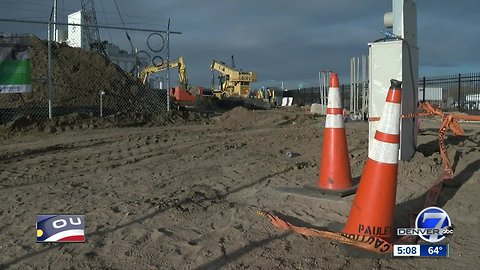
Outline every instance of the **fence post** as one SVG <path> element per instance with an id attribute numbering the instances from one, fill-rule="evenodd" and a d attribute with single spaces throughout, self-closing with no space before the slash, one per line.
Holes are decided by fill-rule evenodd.
<path id="1" fill-rule="evenodd" d="M 458 74 L 458 99 L 457 108 L 461 109 L 460 108 L 460 100 L 461 96 L 460 92 L 461 84 L 461 74 Z"/>
<path id="2" fill-rule="evenodd" d="M 313 103 L 314 103 L 313 86 L 312 88 L 311 86 L 310 100 L 311 105 Z"/>
<path id="3" fill-rule="evenodd" d="M 170 67 L 169 69 L 170 63 L 170 57 L 169 46 L 170 38 L 169 40 L 170 28 L 170 19 L 168 19 L 167 32 L 167 42 L 166 46 L 167 62 L 167 71 L 166 75 L 167 79 L 167 90 L 166 97 L 167 99 L 166 104 L 167 106 L 166 110 L 169 111 L 170 111 Z"/>
<path id="4" fill-rule="evenodd" d="M 100 117 L 103 117 L 103 96 L 105 93 L 105 91 L 100 91 L 99 95 L 100 93 Z"/>
<path id="5" fill-rule="evenodd" d="M 306 88 L 303 88 L 303 104 L 305 107 L 306 103 Z"/>
<path id="6" fill-rule="evenodd" d="M 424 75 L 423 80 L 423 94 L 422 101 L 425 102 L 425 98 L 426 94 L 425 92 L 426 90 L 426 86 L 425 88 L 426 84 L 426 79 Z"/>
<path id="7" fill-rule="evenodd" d="M 51 23 L 49 20 L 48 24 L 48 28 L 47 33 L 48 37 L 47 46 L 48 47 L 47 51 L 48 71 L 47 70 L 48 76 L 48 103 L 49 119 L 52 119 L 53 115 L 52 110 L 52 100 L 53 96 L 52 89 L 52 49 L 51 38 L 52 40 L 51 33 Z"/>

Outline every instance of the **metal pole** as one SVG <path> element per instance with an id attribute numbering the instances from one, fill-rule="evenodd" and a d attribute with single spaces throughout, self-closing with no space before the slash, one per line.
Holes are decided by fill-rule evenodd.
<path id="1" fill-rule="evenodd" d="M 460 92 L 461 84 L 461 74 L 458 74 L 458 101 L 457 108 L 460 108 L 460 100 L 461 96 Z"/>
<path id="2" fill-rule="evenodd" d="M 47 33 L 48 37 L 48 42 L 47 46 L 48 46 L 47 52 L 48 64 L 48 103 L 49 117 L 51 120 L 53 116 L 52 113 L 52 101 L 53 97 L 52 88 L 52 59 L 51 38 L 51 25 L 50 20 L 48 24 L 48 29 Z"/>
<path id="3" fill-rule="evenodd" d="M 310 98 L 310 104 L 313 104 L 315 101 L 313 91 L 313 86 L 311 87 Z"/>
<path id="4" fill-rule="evenodd" d="M 351 113 L 352 112 L 354 111 L 353 105 L 354 93 L 354 76 L 355 58 L 353 58 L 355 57 L 351 58 L 350 73 L 350 109 L 349 107 Z"/>
<path id="5" fill-rule="evenodd" d="M 357 57 L 357 65 L 356 70 L 357 68 L 356 81 L 356 96 L 355 103 L 356 101 L 355 109 L 358 113 L 359 109 L 359 105 L 360 93 L 359 89 L 360 71 L 360 57 Z"/>
<path id="6" fill-rule="evenodd" d="M 303 104 L 306 105 L 306 89 L 304 86 L 303 91 Z"/>
<path id="7" fill-rule="evenodd" d="M 352 83 L 353 89 L 353 110 L 356 114 L 357 107 L 356 109 L 357 90 L 356 92 L 357 85 L 356 87 L 357 79 L 357 63 L 356 65 L 357 60 L 355 56 L 353 59 L 353 72 L 354 70 L 353 77 L 353 85 Z"/>
<path id="8" fill-rule="evenodd" d="M 321 73 L 319 70 L 319 88 L 318 97 L 318 101 L 321 105 Z"/>
<path id="9" fill-rule="evenodd" d="M 362 55 L 362 96 L 362 110 L 361 108 L 362 114 L 362 119 L 365 115 L 366 109 L 366 103 L 367 98 L 366 95 L 366 78 L 367 64 L 367 60 L 365 55 Z"/>
<path id="10" fill-rule="evenodd" d="M 167 33 L 167 31 L 160 30 L 156 29 L 134 28 L 130 27 L 117 27 L 109 25 L 102 25 L 98 24 L 96 25 L 100 28 L 111 29 L 124 30 L 135 31 L 153 33 L 151 32 L 160 33 Z M 17 22 L 24 23 L 43 24 L 47 24 L 47 22 L 43 21 L 30 20 L 18 19 L 12 19 L 0 18 L 0 21 L 5 22 Z M 58 22 L 55 24 L 60 25 L 69 26 L 79 26 L 88 27 L 92 25 L 87 24 L 79 24 L 62 22 Z M 181 32 L 175 31 L 169 31 L 170 34 L 182 34 Z"/>
<path id="11" fill-rule="evenodd" d="M 323 86 L 322 103 L 322 110 L 323 112 L 323 108 L 327 105 L 327 102 L 326 97 L 328 96 L 327 89 L 327 81 L 326 72 L 324 71 L 322 72 L 323 78 Z"/>
<path id="12" fill-rule="evenodd" d="M 426 79 L 424 75 L 423 80 L 423 94 L 422 101 L 425 102 L 425 98 L 426 94 L 425 92 L 426 90 L 426 86 L 425 88 L 426 84 Z"/>
<path id="13" fill-rule="evenodd" d="M 57 11 L 58 7 L 57 4 L 57 0 L 54 0 L 54 4 L 53 21 L 53 29 L 54 41 L 58 42 L 58 36 L 57 31 L 58 33 L 56 22 L 57 24 Z"/>
<path id="14" fill-rule="evenodd" d="M 167 45 L 166 49 L 167 57 L 167 72 L 166 76 L 167 82 L 167 111 L 171 110 L 170 109 L 170 70 L 169 66 L 170 58 L 169 45 L 170 23 L 170 19 L 168 19 L 167 32 Z"/>
<path id="15" fill-rule="evenodd" d="M 103 117 L 103 94 L 106 92 L 102 91 L 100 93 L 100 117 Z"/>
<path id="16" fill-rule="evenodd" d="M 354 57 L 353 60 L 353 73 L 352 90 L 353 91 L 352 98 L 352 106 L 351 110 L 354 112 L 356 112 L 356 107 L 355 109 L 356 103 L 355 104 L 356 96 L 356 57 Z"/>

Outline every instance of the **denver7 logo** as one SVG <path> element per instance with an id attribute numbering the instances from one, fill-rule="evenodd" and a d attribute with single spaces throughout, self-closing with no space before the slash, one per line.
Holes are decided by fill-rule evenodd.
<path id="1" fill-rule="evenodd" d="M 434 233 L 432 234 L 420 234 L 419 237 L 426 241 L 433 243 L 438 242 L 444 239 L 446 234 L 451 234 L 454 232 L 451 228 L 451 220 L 449 216 L 443 209 L 436 207 L 429 207 L 422 210 L 417 217 L 416 222 L 416 227 L 420 229 L 433 229 Z"/>

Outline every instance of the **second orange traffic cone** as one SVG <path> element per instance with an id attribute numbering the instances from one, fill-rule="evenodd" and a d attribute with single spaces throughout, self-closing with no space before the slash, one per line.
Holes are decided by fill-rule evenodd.
<path id="1" fill-rule="evenodd" d="M 345 196 L 355 193 L 356 187 L 352 185 L 350 166 L 344 121 L 344 112 L 339 87 L 338 75 L 335 73 L 330 73 L 330 83 L 328 95 L 328 100 L 325 126 L 320 168 L 320 177 L 315 188 L 323 193 L 334 194 Z"/>
<path id="2" fill-rule="evenodd" d="M 391 242 L 393 236 L 394 212 L 396 197 L 398 162 L 398 157 L 400 137 L 401 88 L 401 82 L 396 80 L 391 80 L 391 86 L 388 93 L 382 115 L 377 126 L 376 132 L 372 142 L 357 192 L 353 202 L 347 222 L 342 231 L 342 232 L 350 234 L 370 236 L 375 236 L 381 238 L 387 242 Z"/>

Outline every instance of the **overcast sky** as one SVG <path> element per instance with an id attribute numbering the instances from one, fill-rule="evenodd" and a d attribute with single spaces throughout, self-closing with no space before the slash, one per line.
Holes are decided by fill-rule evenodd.
<path id="1" fill-rule="evenodd" d="M 350 68 L 350 58 L 368 53 L 367 43 L 382 37 L 384 13 L 391 10 L 391 0 L 340 0 L 330 1 L 308 0 L 167 0 L 159 1 L 138 0 L 132 1 L 116 0 L 126 27 L 157 29 L 165 30 L 167 17 L 171 19 L 171 30 L 183 33 L 171 37 L 171 59 L 184 56 L 190 81 L 194 85 L 211 86 L 210 62 L 214 59 L 230 64 L 230 57 L 234 54 L 236 66 L 246 71 L 255 71 L 259 80 L 255 87 L 284 83 L 286 88 L 295 88 L 302 83 L 305 87 L 318 86 L 318 71 L 331 70 L 338 72 L 343 83 L 348 83 Z M 480 71 L 480 55 L 478 51 L 480 43 L 480 2 L 472 0 L 453 1 L 449 0 L 417 0 L 418 42 L 420 58 L 420 76 L 443 75 Z M 47 21 L 49 17 L 54 0 L 0 0 L 0 18 L 18 18 Z M 121 26 L 121 21 L 113 0 L 96 0 L 95 5 L 99 24 Z M 66 15 L 81 9 L 81 0 L 58 0 L 59 21 L 66 22 Z M 44 27 L 0 22 L 0 31 L 41 32 L 45 35 Z M 102 39 L 112 39 L 128 51 L 125 34 L 119 31 L 102 31 Z M 146 38 L 140 33 L 130 32 L 134 47 L 145 48 Z"/>

